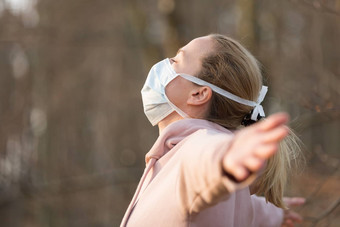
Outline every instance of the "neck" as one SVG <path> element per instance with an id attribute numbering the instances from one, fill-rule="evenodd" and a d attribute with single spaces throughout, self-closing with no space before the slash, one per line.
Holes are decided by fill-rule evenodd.
<path id="1" fill-rule="evenodd" d="M 173 111 L 171 114 L 166 117 L 161 121 L 158 124 L 159 132 L 160 134 L 163 129 L 164 129 L 170 124 L 176 121 L 183 119 L 183 117 L 179 115 L 176 111 Z"/>

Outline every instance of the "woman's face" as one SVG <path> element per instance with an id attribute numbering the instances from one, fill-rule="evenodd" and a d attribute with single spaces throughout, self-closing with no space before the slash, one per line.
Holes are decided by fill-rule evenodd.
<path id="1" fill-rule="evenodd" d="M 175 57 L 171 58 L 170 61 L 174 70 L 178 73 L 182 73 L 190 75 L 195 76 L 200 72 L 202 64 L 202 59 L 210 53 L 213 49 L 213 40 L 208 36 L 200 37 L 193 40 L 183 47 L 179 49 Z M 185 111 L 186 102 L 190 94 L 190 92 L 196 85 L 189 81 L 179 76 L 172 81 L 167 85 L 166 90 L 166 94 L 170 101 L 183 111 Z"/>

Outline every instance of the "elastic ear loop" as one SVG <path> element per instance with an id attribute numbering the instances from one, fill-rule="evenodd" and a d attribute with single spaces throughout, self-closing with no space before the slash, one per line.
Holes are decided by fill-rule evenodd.
<path id="1" fill-rule="evenodd" d="M 173 109 L 175 111 L 184 118 L 190 118 L 190 116 L 180 109 L 174 104 L 170 101 L 166 95 L 166 93 L 164 93 L 165 95 L 165 97 L 168 103 Z"/>
<path id="2" fill-rule="evenodd" d="M 241 98 L 216 86 L 212 84 L 193 76 L 185 74 L 177 74 L 184 78 L 192 82 L 202 86 L 207 86 L 217 93 L 238 103 L 253 107 L 254 107 L 254 109 L 251 118 L 252 120 L 257 121 L 257 116 L 260 115 L 261 117 L 265 117 L 265 114 L 263 108 L 261 104 L 268 90 L 268 86 L 262 86 L 257 102 L 252 101 Z"/>
<path id="3" fill-rule="evenodd" d="M 190 118 L 190 116 L 180 109 L 174 104 L 170 101 L 166 94 L 165 89 L 168 84 L 178 76 L 181 74 L 177 74 L 173 68 L 172 69 L 171 63 L 169 58 L 166 59 L 167 68 L 172 76 L 173 77 L 169 80 L 167 82 L 164 86 L 163 89 L 164 89 L 163 92 L 164 96 L 168 103 L 172 108 L 175 111 L 181 116 L 184 118 Z"/>

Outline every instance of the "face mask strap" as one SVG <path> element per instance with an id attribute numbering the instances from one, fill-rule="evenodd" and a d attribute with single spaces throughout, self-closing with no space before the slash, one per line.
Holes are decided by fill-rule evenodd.
<path id="1" fill-rule="evenodd" d="M 166 70 L 168 70 L 168 74 L 166 74 L 171 76 L 163 86 L 163 92 L 164 96 L 167 101 L 167 102 L 172 108 L 175 111 L 181 116 L 184 118 L 190 118 L 190 116 L 180 109 L 174 104 L 170 101 L 166 95 L 165 89 L 167 85 L 179 75 L 179 74 L 176 73 L 172 66 L 169 58 L 167 58 L 163 60 L 165 65 L 166 65 Z M 169 113 L 170 114 L 172 111 Z"/>
<path id="2" fill-rule="evenodd" d="M 174 110 L 181 116 L 184 118 L 190 118 L 190 116 L 180 109 L 168 99 L 168 98 L 165 94 L 165 98 L 166 98 L 168 103 L 173 109 Z"/>
<path id="3" fill-rule="evenodd" d="M 165 84 L 164 83 L 164 88 L 166 87 L 168 83 L 172 81 L 178 75 L 192 82 L 202 86 L 206 86 L 210 87 L 213 91 L 223 96 L 241 104 L 249 106 L 254 107 L 254 108 L 251 115 L 251 119 L 255 121 L 257 121 L 259 114 L 261 117 L 265 117 L 265 114 L 263 108 L 261 104 L 268 90 L 268 86 L 262 86 L 259 96 L 256 102 L 244 99 L 231 93 L 220 88 L 212 84 L 193 76 L 187 74 L 177 73 L 175 71 L 172 67 L 170 60 L 167 58 L 165 60 L 167 67 L 170 73 L 170 75 L 173 75 L 171 79 Z M 184 112 L 177 107 L 168 99 L 166 95 L 165 96 L 165 97 L 170 106 L 179 114 L 184 118 L 188 118 L 189 116 Z M 165 90 L 164 93 L 165 95 Z"/>
<path id="4" fill-rule="evenodd" d="M 263 108 L 261 104 L 268 90 L 268 86 L 262 86 L 257 102 L 252 101 L 241 98 L 216 86 L 212 84 L 193 76 L 185 74 L 177 74 L 184 78 L 192 82 L 202 86 L 206 86 L 210 87 L 213 91 L 223 96 L 241 104 L 243 104 L 249 106 L 254 107 L 253 114 L 252 112 L 251 118 L 252 120 L 257 121 L 257 116 L 260 115 L 261 117 L 265 117 L 265 114 Z"/>
<path id="5" fill-rule="evenodd" d="M 268 90 L 268 87 L 266 86 L 262 86 L 257 102 L 255 107 L 252 113 L 251 118 L 252 120 L 257 121 L 257 118 L 259 114 L 261 117 L 265 117 L 265 114 L 263 108 L 261 104 L 264 99 L 266 94 Z"/>

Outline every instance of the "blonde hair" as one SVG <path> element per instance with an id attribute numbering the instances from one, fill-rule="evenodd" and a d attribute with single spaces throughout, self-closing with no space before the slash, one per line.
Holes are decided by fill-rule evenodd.
<path id="1" fill-rule="evenodd" d="M 238 42 L 228 37 L 218 34 L 213 34 L 209 35 L 214 42 L 214 50 L 207 56 L 202 59 L 202 67 L 201 72 L 196 76 L 238 96 L 248 100 L 256 101 L 262 86 L 262 74 L 258 62 L 253 55 Z M 268 161 L 265 169 L 255 182 L 256 194 L 265 196 L 266 200 L 281 208 L 286 208 L 283 202 L 283 194 L 292 160 L 299 156 L 300 150 L 299 141 L 296 135 L 291 131 L 290 135 L 280 144 L 279 151 L 273 156 Z M 224 127 L 232 130 L 239 128 L 244 118 L 253 108 L 236 102 L 235 102 L 216 93 L 213 93 L 210 110 L 206 117 L 207 120 L 214 122 Z"/>

